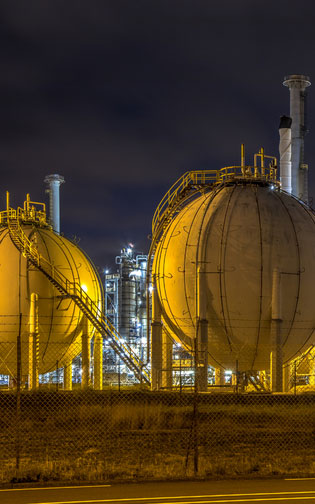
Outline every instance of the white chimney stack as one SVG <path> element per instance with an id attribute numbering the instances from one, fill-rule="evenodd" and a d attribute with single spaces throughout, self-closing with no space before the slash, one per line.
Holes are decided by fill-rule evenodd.
<path id="1" fill-rule="evenodd" d="M 306 88 L 311 85 L 309 76 L 295 74 L 285 77 L 283 85 L 289 88 L 290 92 L 290 115 L 292 119 L 292 126 L 291 130 L 292 138 L 292 194 L 306 202 L 308 201 L 308 180 L 307 182 L 308 172 L 307 166 L 304 162 L 304 137 L 306 133 L 305 118 L 305 106 Z"/>
<path id="2" fill-rule="evenodd" d="M 50 186 L 47 190 L 49 197 L 49 219 L 54 231 L 58 234 L 60 234 L 60 185 L 65 182 L 64 177 L 60 175 L 56 174 L 52 174 L 45 177 L 44 182 Z"/>
<path id="3" fill-rule="evenodd" d="M 291 194 L 292 193 L 291 172 L 291 130 L 292 118 L 283 115 L 280 119 L 279 131 L 280 139 L 279 147 L 280 159 L 280 176 L 281 188 L 285 191 Z"/>

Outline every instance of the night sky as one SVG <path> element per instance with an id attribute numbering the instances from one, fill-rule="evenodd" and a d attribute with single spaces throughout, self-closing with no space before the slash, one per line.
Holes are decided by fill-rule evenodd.
<path id="1" fill-rule="evenodd" d="M 306 139 L 305 161 L 310 165 L 310 195 L 315 199 L 315 60 L 314 1 L 206 0 L 20 0 L 1 0 L 0 147 L 1 178 L 0 197 L 1 209 L 5 208 L 5 190 L 11 191 L 12 207 L 22 204 L 28 191 L 33 200 L 44 201 L 46 197 L 43 179 L 47 174 L 56 173 L 63 175 L 67 181 L 61 188 L 61 228 L 66 237 L 80 237 L 80 244 L 99 268 L 114 267 L 114 257 L 131 241 L 138 251 L 148 252 L 151 219 L 158 202 L 176 179 L 186 171 L 198 169 L 218 169 L 229 164 L 240 164 L 240 143 L 245 142 L 248 164 L 261 145 L 269 155 L 278 155 L 278 128 L 280 115 L 289 113 L 289 90 L 282 85 L 284 75 L 299 73 L 309 75 L 314 82 L 308 93 L 308 125 L 310 132 Z"/>

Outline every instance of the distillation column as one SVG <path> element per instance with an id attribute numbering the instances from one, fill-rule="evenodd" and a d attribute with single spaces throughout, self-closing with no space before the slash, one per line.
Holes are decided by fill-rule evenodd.
<path id="1" fill-rule="evenodd" d="M 49 197 L 49 210 L 50 222 L 52 226 L 55 233 L 60 234 L 60 185 L 65 182 L 64 177 L 60 175 L 56 174 L 52 174 L 45 177 L 44 182 L 49 186 L 47 190 Z"/>
<path id="2" fill-rule="evenodd" d="M 289 88 L 290 92 L 290 115 L 292 119 L 292 194 L 306 202 L 308 202 L 308 167 L 304 162 L 304 138 L 307 131 L 305 124 L 305 104 L 306 88 L 311 85 L 310 78 L 304 75 L 292 75 L 285 77 L 283 85 Z"/>

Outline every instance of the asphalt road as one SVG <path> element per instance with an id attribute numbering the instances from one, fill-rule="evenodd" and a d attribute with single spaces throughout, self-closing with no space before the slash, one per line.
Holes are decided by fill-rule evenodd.
<path id="1" fill-rule="evenodd" d="M 287 503 L 315 503 L 315 478 L 311 479 L 277 480 L 240 480 L 197 482 L 173 482 L 139 483 L 92 486 L 60 487 L 5 489 L 0 489 L 0 504 L 7 504 L 126 504 L 195 504 L 228 503 Z"/>

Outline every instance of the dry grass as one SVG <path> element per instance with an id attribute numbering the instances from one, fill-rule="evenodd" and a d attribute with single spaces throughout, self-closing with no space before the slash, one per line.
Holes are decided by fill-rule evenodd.
<path id="1" fill-rule="evenodd" d="M 15 459 L 17 435 L 14 406 L 11 395 L 7 402 L 5 395 L 0 396 L 1 410 L 0 452 L 0 482 L 4 484 L 9 482 L 98 481 L 184 478 L 193 476 L 193 462 L 194 450 L 198 445 L 199 459 L 199 478 L 261 477 L 287 475 L 313 476 L 315 471 L 315 397 L 270 397 L 224 395 L 200 396 L 199 401 L 197 423 L 193 413 L 193 398 L 192 394 L 108 393 L 96 393 L 92 391 L 84 393 L 49 393 L 23 394 L 19 430 L 20 470 L 15 470 Z M 197 437 L 193 431 L 197 425 Z"/>

